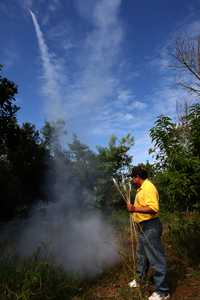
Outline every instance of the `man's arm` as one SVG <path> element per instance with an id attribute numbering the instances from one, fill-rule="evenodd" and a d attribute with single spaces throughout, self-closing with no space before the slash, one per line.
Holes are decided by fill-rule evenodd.
<path id="1" fill-rule="evenodd" d="M 127 204 L 127 208 L 129 212 L 147 214 L 153 214 L 151 215 L 157 214 L 157 211 L 154 210 L 148 206 L 137 207 L 136 208 L 133 204 L 129 203 Z"/>

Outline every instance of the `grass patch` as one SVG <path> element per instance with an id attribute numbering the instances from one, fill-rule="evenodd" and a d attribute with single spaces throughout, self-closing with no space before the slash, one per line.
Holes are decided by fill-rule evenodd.
<path id="1" fill-rule="evenodd" d="M 0 292 L 1 300 L 48 300 L 52 299 L 61 300 L 66 299 L 64 300 L 71 299 L 76 295 L 80 295 L 80 282 L 76 276 L 71 274 L 67 274 L 61 267 L 56 266 L 47 260 L 41 258 L 38 254 L 26 259 L 22 259 L 18 257 L 14 256 L 1 256 L 0 263 Z"/>
<path id="2" fill-rule="evenodd" d="M 118 264 L 105 270 L 104 272 L 92 279 L 83 280 L 76 274 L 68 274 L 60 267 L 54 264 L 52 259 L 41 255 L 40 249 L 30 258 L 24 259 L 11 255 L 11 251 L 3 251 L 4 246 L 0 251 L 0 300 L 95 300 L 108 300 L 146 300 L 153 290 L 151 271 L 146 282 L 142 285 L 140 289 L 130 289 L 127 284 L 133 277 L 134 272 L 133 263 L 131 252 L 131 245 L 129 221 L 129 213 L 120 211 L 113 213 L 110 219 L 111 224 L 116 228 L 116 236 L 119 246 L 119 252 L 121 260 Z M 173 294 L 178 286 L 182 284 L 186 279 L 194 280 L 199 277 L 199 268 L 193 268 L 189 261 L 185 257 L 189 254 L 189 250 L 196 251 L 197 244 L 193 245 L 194 241 L 199 242 L 200 238 L 196 239 L 198 233 L 196 229 L 199 223 L 198 218 L 189 216 L 179 216 L 170 214 L 166 214 L 161 217 L 165 227 L 163 239 L 168 257 L 169 281 L 171 293 Z"/>

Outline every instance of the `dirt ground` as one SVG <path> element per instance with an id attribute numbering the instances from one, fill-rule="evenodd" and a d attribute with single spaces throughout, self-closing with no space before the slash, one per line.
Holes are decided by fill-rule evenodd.
<path id="1" fill-rule="evenodd" d="M 148 297 L 153 291 L 153 285 L 149 283 L 142 287 L 142 297 L 136 289 L 131 289 L 126 285 L 130 279 L 124 276 L 124 271 L 122 266 L 118 266 L 112 270 L 112 272 L 108 273 L 101 278 L 99 278 L 96 282 L 92 282 L 84 288 L 85 292 L 79 297 L 74 298 L 73 300 L 102 300 L 106 299 L 129 300 L 135 300 L 148 299 Z M 187 270 L 178 277 L 174 265 L 174 271 L 172 268 L 170 271 L 173 276 L 170 281 L 171 295 L 171 300 L 200 300 L 200 272 L 196 272 L 190 269 Z"/>
<path id="2" fill-rule="evenodd" d="M 132 289 L 128 287 L 128 283 L 131 279 L 130 272 L 127 268 L 126 262 L 121 262 L 120 264 L 106 271 L 100 276 L 92 281 L 83 284 L 82 291 L 79 297 L 72 298 L 75 300 L 113 300 L 147 300 L 149 295 L 153 292 L 153 283 L 151 270 L 147 281 L 140 289 Z M 168 272 L 171 300 L 200 300 L 200 266 L 191 267 L 176 255 L 174 250 L 165 241 L 165 247 L 168 263 Z M 130 248 L 127 242 L 124 244 L 128 253 L 130 252 Z"/>

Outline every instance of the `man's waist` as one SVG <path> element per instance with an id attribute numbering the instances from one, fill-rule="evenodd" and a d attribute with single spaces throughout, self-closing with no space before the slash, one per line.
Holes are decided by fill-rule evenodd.
<path id="1" fill-rule="evenodd" d="M 159 212 L 155 214 L 147 214 L 137 213 L 133 213 L 133 219 L 135 223 L 139 223 L 149 221 L 159 217 Z"/>
<path id="2" fill-rule="evenodd" d="M 158 222 L 160 220 L 158 216 L 155 217 L 147 220 L 141 221 L 137 224 L 142 227 L 143 227 L 149 224 L 154 222 Z"/>

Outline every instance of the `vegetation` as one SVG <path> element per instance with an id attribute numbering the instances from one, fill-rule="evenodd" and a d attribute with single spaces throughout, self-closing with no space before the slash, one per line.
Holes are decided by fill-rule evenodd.
<path id="1" fill-rule="evenodd" d="M 79 192 L 79 200 L 78 207 L 81 209 L 89 206 L 96 207 L 110 213 L 109 220 L 117 230 L 118 239 L 121 243 L 121 249 L 122 263 L 106 272 L 104 278 L 97 278 L 95 282 L 82 282 L 71 274 L 67 274 L 59 267 L 54 265 L 51 259 L 35 254 L 32 258 L 23 259 L 7 254 L 1 248 L 0 263 L 0 295 L 3 300 L 24 299 L 28 300 L 41 299 L 95 299 L 99 299 L 96 293 L 98 285 L 104 284 L 104 279 L 112 285 L 115 293 L 109 299 L 142 299 L 146 299 L 145 291 L 139 291 L 133 296 L 128 289 L 114 286 L 113 280 L 117 281 L 122 276 L 126 282 L 131 275 L 130 267 L 131 263 L 129 247 L 127 243 L 128 221 L 127 214 L 119 210 L 125 205 L 112 183 L 112 177 L 119 179 L 130 171 L 133 161 L 129 151 L 134 144 L 134 139 L 132 135 L 128 134 L 120 139 L 113 135 L 106 147 L 98 146 L 96 151 L 92 151 L 88 146 L 82 143 L 76 135 L 69 144 L 65 144 L 66 130 L 65 124 L 62 119 L 54 123 L 46 122 L 41 131 L 37 130 L 34 124 L 26 123 L 19 125 L 17 118 L 17 113 L 20 108 L 14 103 L 18 88 L 15 83 L 0 75 L 0 212 L 0 222 L 7 222 L 17 218 L 24 218 L 38 201 L 52 201 L 58 189 L 63 198 L 62 187 L 66 184 L 70 187 L 75 187 L 71 191 L 72 195 L 76 188 Z M 181 269 L 178 275 L 173 269 L 170 274 L 172 279 L 171 286 L 175 283 L 174 278 L 184 279 L 184 274 L 189 266 L 193 266 L 195 271 L 199 273 L 200 255 L 200 223 L 199 219 L 200 211 L 200 187 L 199 183 L 200 173 L 200 103 L 185 107 L 186 111 L 180 115 L 178 123 L 166 115 L 159 116 L 150 130 L 150 135 L 153 145 L 149 152 L 154 158 L 154 164 L 145 163 L 151 178 L 159 189 L 162 214 L 165 225 L 165 239 L 170 259 L 175 257 L 175 262 Z M 190 74 L 190 79 L 188 83 L 180 81 L 182 86 L 199 97 L 200 63 L 200 39 L 178 39 L 174 56 L 181 70 Z M 90 290 L 89 283 L 93 286 L 95 290 Z M 124 232 L 125 236 L 121 237 L 119 232 Z"/>
<path id="2" fill-rule="evenodd" d="M 200 262 L 200 245 L 199 235 L 200 229 L 199 214 L 196 215 L 194 214 L 190 215 L 178 215 L 174 220 L 170 226 L 170 233 L 171 241 L 178 255 L 184 260 L 188 262 L 194 266 L 198 266 Z"/>
<path id="3" fill-rule="evenodd" d="M 43 299 L 78 300 L 110 299 L 123 300 L 147 300 L 153 288 L 152 276 L 152 272 L 149 273 L 146 283 L 142 287 L 135 290 L 128 288 L 127 283 L 132 278 L 133 270 L 133 264 L 131 252 L 131 245 L 128 214 L 122 211 L 118 214 L 115 210 L 113 215 L 109 218 L 116 230 L 119 243 L 119 251 L 121 258 L 121 262 L 114 266 L 107 269 L 101 274 L 94 278 L 86 280 L 80 279 L 78 274 L 68 274 L 60 267 L 53 263 L 53 258 L 49 256 L 47 251 L 45 256 L 38 250 L 31 258 L 25 259 L 10 255 L 8 250 L 5 250 L 5 245 L 2 245 L 0 263 L 0 294 L 2 300 L 14 300 L 18 299 L 37 300 Z M 198 266 L 199 258 L 198 247 L 199 243 L 199 239 L 195 233 L 195 226 L 199 223 L 197 219 L 190 216 L 184 217 L 179 214 L 176 215 L 167 213 L 162 215 L 163 221 L 168 225 L 164 232 L 165 247 L 167 252 L 169 273 L 170 288 L 176 299 L 181 299 L 183 290 L 175 292 L 177 285 L 185 287 L 184 292 L 192 292 L 190 297 L 184 299 L 199 299 L 199 289 L 195 289 L 195 286 L 199 287 L 199 280 L 200 270 Z M 188 243 L 188 239 L 194 241 L 194 243 Z"/>
<path id="4" fill-rule="evenodd" d="M 155 170 L 155 180 L 159 186 L 162 202 L 166 209 L 172 211 L 176 210 L 180 211 L 195 210 L 199 210 L 199 192 L 200 156 L 199 129 L 200 131 L 200 105 L 197 104 L 190 107 L 188 114 L 182 117 L 182 123 L 178 124 L 174 123 L 168 116 L 160 116 L 155 123 L 155 126 L 150 131 L 151 138 L 154 143 L 154 148 L 150 150 L 155 156 L 156 161 Z"/>
<path id="5" fill-rule="evenodd" d="M 39 299 L 59 299 L 57 300 L 66 299 L 71 299 L 75 295 L 79 295 L 80 291 L 80 281 L 74 276 L 66 274 L 60 267 L 56 266 L 46 258 L 42 257 L 41 258 L 39 253 L 36 253 L 32 258 L 23 260 L 13 256 L 1 257 L 0 262 L 0 294 L 2 300 L 6 299 L 9 300 L 24 299 L 28 300 Z"/>

